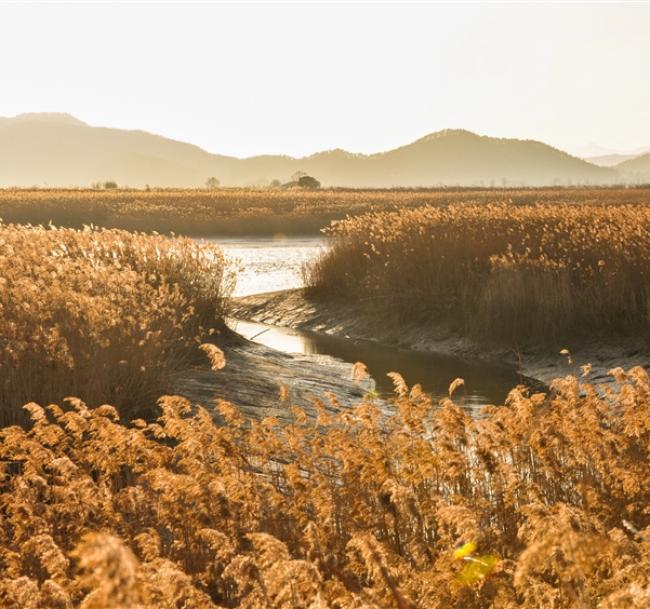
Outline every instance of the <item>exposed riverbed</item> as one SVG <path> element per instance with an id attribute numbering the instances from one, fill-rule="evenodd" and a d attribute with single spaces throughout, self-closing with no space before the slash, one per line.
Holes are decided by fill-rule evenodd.
<path id="1" fill-rule="evenodd" d="M 386 373 L 398 371 L 410 385 L 418 383 L 435 397 L 444 397 L 451 382 L 458 377 L 465 379 L 465 385 L 455 396 L 456 401 L 473 410 L 489 403 L 501 403 L 510 389 L 524 380 L 515 371 L 513 367 L 469 357 L 460 357 L 442 352 L 430 353 L 383 343 L 349 338 L 333 331 L 321 332 L 291 327 L 279 320 L 270 324 L 261 324 L 251 320 L 245 308 L 238 308 L 242 316 L 250 319 L 234 318 L 228 320 L 228 327 L 245 338 L 286 354 L 295 354 L 303 356 L 326 356 L 350 365 L 359 360 L 366 364 L 380 394 L 387 396 L 392 393 L 392 384 Z M 304 263 L 318 256 L 327 245 L 322 237 L 289 237 L 287 238 L 215 239 L 229 257 L 239 260 L 240 271 L 234 295 L 240 298 L 257 296 L 274 291 L 288 292 L 304 285 L 301 270 Z"/>

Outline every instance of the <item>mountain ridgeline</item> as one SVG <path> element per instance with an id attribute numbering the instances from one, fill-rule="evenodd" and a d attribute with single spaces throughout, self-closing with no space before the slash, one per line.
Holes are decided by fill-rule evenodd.
<path id="1" fill-rule="evenodd" d="M 431 134 L 403 147 L 377 154 L 353 154 L 340 149 L 322 152 L 303 158 L 275 155 L 257 156 L 243 159 L 210 153 L 196 146 L 144 132 L 90 126 L 67 114 L 28 114 L 10 118 L 0 118 L 0 187 L 20 186 L 77 187 L 108 180 L 130 187 L 201 187 L 208 177 L 215 176 L 223 186 L 264 186 L 275 180 L 286 183 L 295 172 L 302 171 L 318 178 L 323 186 L 385 188 L 400 187 L 471 186 L 532 186 L 637 182 L 650 180 L 650 154 L 626 161 L 613 167 L 598 166 L 536 141 L 486 137 L 462 130 L 445 130 Z"/>

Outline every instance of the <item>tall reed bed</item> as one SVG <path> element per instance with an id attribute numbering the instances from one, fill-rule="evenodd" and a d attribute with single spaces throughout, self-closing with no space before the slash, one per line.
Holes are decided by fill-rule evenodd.
<path id="1" fill-rule="evenodd" d="M 25 419 L 19 406 L 30 400 L 59 401 L 69 395 L 82 395 L 91 404 L 112 403 L 124 410 L 124 416 L 155 404 L 156 398 L 168 389 L 171 374 L 188 363 L 195 354 L 195 344 L 224 314 L 231 279 L 221 250 L 184 239 L 131 233 L 114 230 L 76 230 L 27 226 L 0 225 L 0 424 L 5 425 Z"/>
<path id="2" fill-rule="evenodd" d="M 367 301 L 369 308 L 394 315 L 398 320 L 452 321 L 463 332 L 520 344 L 561 341 L 604 333 L 647 333 L 650 329 L 650 205 L 574 205 L 552 204 L 526 205 L 500 204 L 496 205 L 454 205 L 442 208 L 432 206 L 398 212 L 376 212 L 336 223 L 328 230 L 333 247 L 308 269 L 307 280 L 315 292 L 326 295 Z"/>
<path id="3" fill-rule="evenodd" d="M 388 211 L 415 208 L 425 205 L 444 206 L 455 203 L 472 204 L 488 204 L 510 199 L 515 205 L 532 203 L 603 204 L 650 203 L 650 188 L 592 188 L 488 189 L 464 188 L 373 190 L 335 189 L 327 190 L 233 189 L 214 190 L 116 190 L 8 189 L 0 190 L 0 217 L 6 222 L 40 224 L 52 222 L 58 226 L 78 228 L 91 224 L 104 227 L 140 231 L 207 236 L 221 234 L 287 234 L 316 233 L 331 221 L 372 211 Z"/>
<path id="4" fill-rule="evenodd" d="M 449 399 L 435 405 L 418 387 L 408 388 L 396 373 L 395 415 L 386 418 L 370 399 L 350 408 L 317 402 L 318 419 L 309 419 L 296 407 L 293 423 L 281 428 L 276 420 L 246 421 L 231 404 L 217 403 L 226 425 L 217 428 L 208 411 L 173 397 L 162 398 L 160 420 L 122 425 L 113 406 L 90 409 L 77 399 L 63 407 L 28 404 L 32 428 L 8 427 L 0 430 L 0 459 L 6 471 L 0 478 L 0 604 L 4 609 L 135 608 L 363 609 L 536 608 L 614 609 L 649 606 L 650 590 L 650 379 L 641 367 L 627 371 L 613 370 L 618 386 L 601 391 L 571 376 L 554 382 L 550 396 L 513 389 L 504 407 L 490 407 L 482 420 L 472 420 Z"/>

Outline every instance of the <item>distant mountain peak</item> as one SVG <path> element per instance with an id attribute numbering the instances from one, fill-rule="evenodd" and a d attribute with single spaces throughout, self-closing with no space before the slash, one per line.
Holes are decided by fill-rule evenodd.
<path id="1" fill-rule="evenodd" d="M 422 142 L 452 137 L 468 137 L 477 138 L 482 137 L 477 134 L 469 130 L 456 128 L 449 128 L 430 133 L 419 139 L 414 143 Z"/>
<path id="2" fill-rule="evenodd" d="M 68 113 L 46 112 L 33 112 L 31 113 L 25 113 L 10 117 L 3 118 L 3 122 L 15 123 L 38 122 L 45 122 L 83 126 L 87 126 L 87 124 Z"/>
<path id="3" fill-rule="evenodd" d="M 336 149 L 325 150 L 314 153 L 305 158 L 309 159 L 328 158 L 348 159 L 358 157 L 362 157 L 367 155 L 353 153 L 341 148 L 334 148 Z"/>

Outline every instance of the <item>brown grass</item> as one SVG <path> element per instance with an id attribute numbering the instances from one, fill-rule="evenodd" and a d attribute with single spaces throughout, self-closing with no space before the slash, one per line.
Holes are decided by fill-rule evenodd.
<path id="1" fill-rule="evenodd" d="M 170 375 L 196 357 L 195 345 L 223 316 L 230 280 L 221 250 L 184 239 L 128 233 L 124 231 L 52 229 L 0 225 L 0 426 L 24 420 L 20 406 L 31 399 L 46 403 L 59 401 L 69 395 L 82 395 L 91 404 L 111 403 L 121 408 L 125 416 L 154 405 L 156 398 L 169 389 Z"/>
<path id="2" fill-rule="evenodd" d="M 624 205 L 548 204 L 526 205 L 501 204 L 497 205 L 455 205 L 442 208 L 427 207 L 399 212 L 378 212 L 336 223 L 329 231 L 334 246 L 307 270 L 308 281 L 317 294 L 363 300 L 376 310 L 395 315 L 399 322 L 451 320 L 463 332 L 516 344 L 561 342 L 602 334 L 647 334 L 650 329 L 650 205 Z"/>
<path id="3" fill-rule="evenodd" d="M 454 203 L 485 204 L 510 200 L 517 205 L 536 202 L 547 203 L 619 204 L 648 202 L 650 188 L 579 188 L 493 189 L 446 188 L 442 189 L 399 190 L 320 190 L 316 191 L 233 189 L 209 190 L 48 190 L 0 189 L 0 217 L 6 222 L 39 224 L 81 228 L 85 225 L 149 232 L 154 231 L 198 236 L 256 234 L 316 234 L 331 221 L 374 210 L 383 211 L 401 210 L 424 205 L 442 206 Z"/>
<path id="4" fill-rule="evenodd" d="M 295 423 L 281 428 L 275 420 L 247 421 L 228 403 L 217 404 L 227 424 L 216 427 L 207 411 L 170 396 L 161 400 L 162 416 L 157 422 L 121 424 L 116 410 L 108 405 L 93 410 L 74 399 L 66 407 L 26 405 L 33 424 L 29 431 L 12 426 L 0 430 L 0 461 L 6 462 L 0 482 L 0 605 L 5 609 L 130 608 L 137 609 L 239 607 L 253 609 L 343 609 L 554 608 L 607 609 L 648 606 L 650 593 L 650 380 L 645 370 L 613 371 L 619 383 L 615 390 L 597 389 L 571 377 L 555 381 L 550 396 L 513 389 L 505 406 L 489 408 L 484 419 L 474 421 L 448 399 L 439 406 L 394 375 L 398 392 L 394 415 L 386 417 L 370 399 L 350 409 L 318 403 L 319 419 L 311 420 L 294 407 Z"/>

